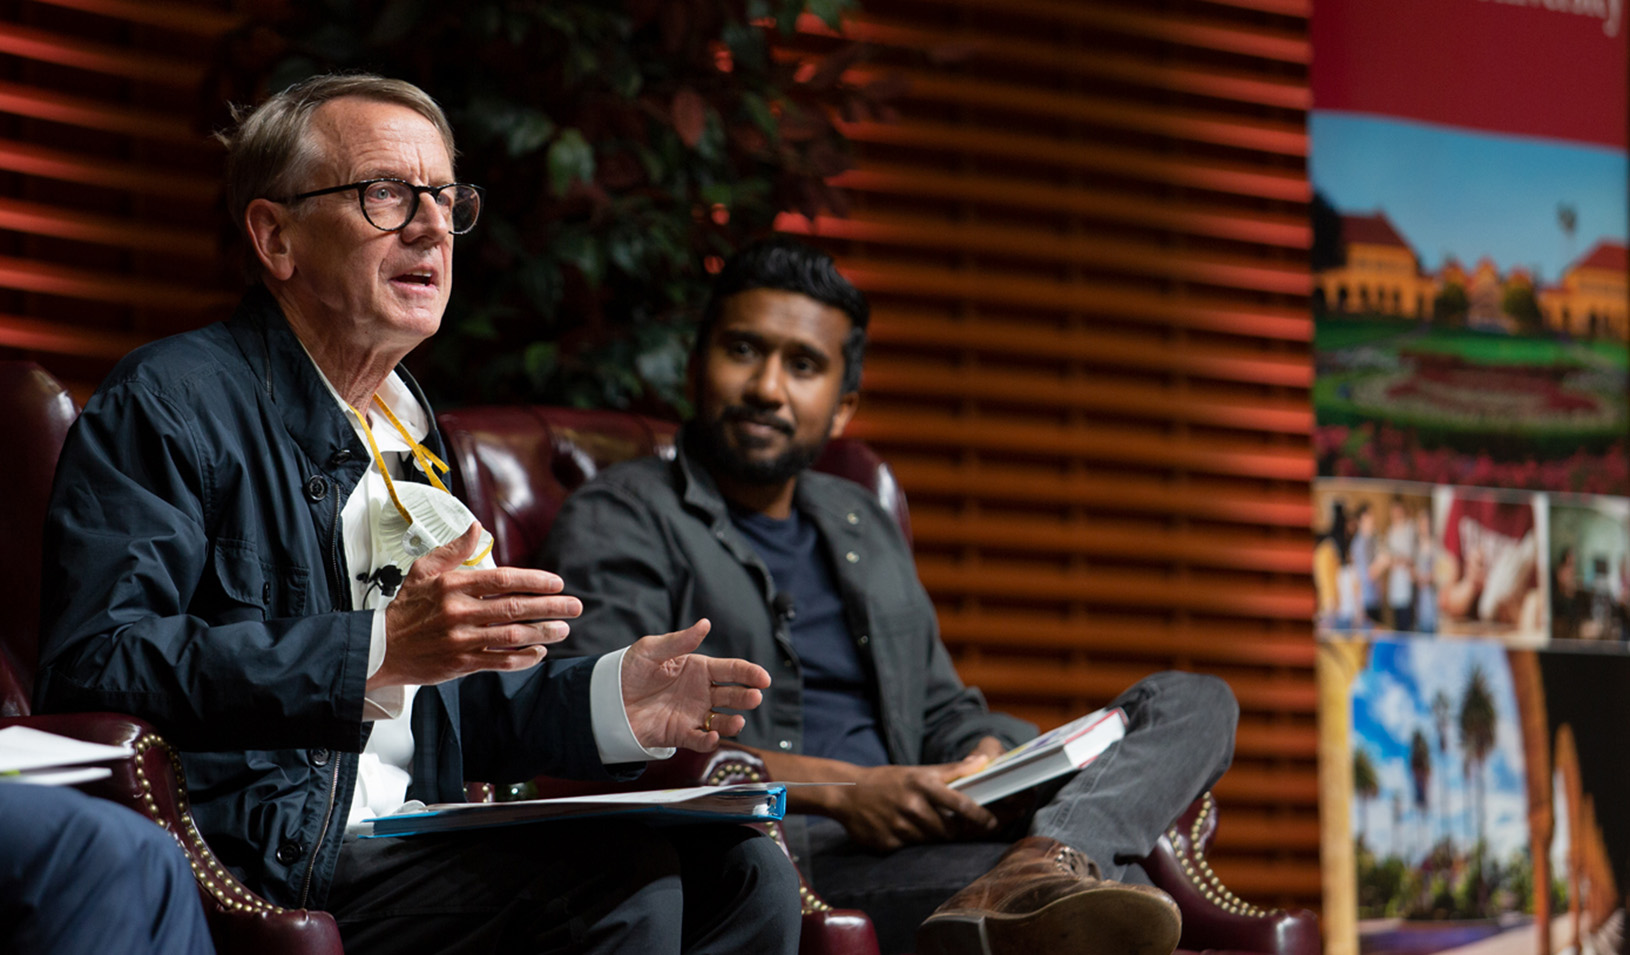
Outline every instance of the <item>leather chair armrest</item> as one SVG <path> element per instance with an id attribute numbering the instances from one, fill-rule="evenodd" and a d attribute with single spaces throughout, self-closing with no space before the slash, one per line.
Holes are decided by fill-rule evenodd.
<path id="1" fill-rule="evenodd" d="M 1322 947 L 1317 919 L 1312 911 L 1257 907 L 1240 899 L 1218 879 L 1204 855 L 1216 832 L 1218 811 L 1213 796 L 1207 791 L 1161 836 L 1154 851 L 1140 863 L 1155 885 L 1172 896 L 1181 909 L 1183 921 L 1180 949 L 1192 951 L 1228 951 L 1266 955 L 1318 955 Z"/>
<path id="2" fill-rule="evenodd" d="M 73 713 L 0 719 L 0 726 L 21 725 L 85 741 L 132 747 L 134 756 L 110 762 L 112 776 L 76 787 L 91 795 L 117 802 L 136 810 L 168 830 L 185 853 L 199 886 L 217 949 L 223 953 L 301 953 L 305 955 L 342 955 L 343 950 L 337 926 L 331 916 L 322 911 L 284 909 L 261 899 L 219 863 L 199 833 L 190 814 L 186 786 L 178 756 L 146 721 L 112 713 Z"/>

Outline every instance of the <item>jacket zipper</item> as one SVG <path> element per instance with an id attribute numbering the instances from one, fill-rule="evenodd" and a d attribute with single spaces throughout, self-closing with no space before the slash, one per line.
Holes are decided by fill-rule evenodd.
<path id="1" fill-rule="evenodd" d="M 340 502 L 337 489 L 334 494 L 333 515 L 328 562 L 330 585 L 333 589 L 335 609 L 339 611 L 349 610 L 351 606 L 349 585 L 340 572 Z M 324 818 L 317 841 L 311 852 L 299 900 L 299 908 L 306 907 L 316 862 L 321 852 L 333 819 L 342 760 L 336 752 L 332 759 L 332 769 Z"/>

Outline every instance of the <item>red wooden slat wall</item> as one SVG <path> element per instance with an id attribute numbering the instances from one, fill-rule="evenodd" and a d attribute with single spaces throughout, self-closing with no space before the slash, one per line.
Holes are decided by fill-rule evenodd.
<path id="1" fill-rule="evenodd" d="M 938 603 L 945 636 L 966 679 L 983 687 L 993 704 L 1048 726 L 1103 703 L 1134 679 L 1168 666 L 1218 674 L 1230 681 L 1243 708 L 1235 766 L 1215 790 L 1224 807 L 1215 868 L 1249 899 L 1318 907 L 1319 880 L 1309 523 L 1311 346 L 1307 152 L 1307 0 L 1022 0 L 868 0 L 846 34 L 875 45 L 872 58 L 847 76 L 858 83 L 898 72 L 911 82 L 894 121 L 859 116 L 843 127 L 856 144 L 857 166 L 837 179 L 853 205 L 847 218 L 783 216 L 781 228 L 818 237 L 874 302 L 872 345 L 855 432 L 874 442 L 897 469 L 911 502 L 921 577 Z M 816 59 L 835 43 L 811 21 L 794 53 Z"/>
<path id="2" fill-rule="evenodd" d="M 202 102 L 209 61 L 219 40 L 235 23 L 228 0 L 5 0 L 0 5 L 0 352 L 38 359 L 83 399 L 116 359 L 139 343 L 206 323 L 236 301 L 234 270 L 218 253 L 220 152 L 200 116 L 224 114 Z"/>
<path id="3" fill-rule="evenodd" d="M 847 30 L 876 52 L 850 79 L 902 74 L 911 82 L 894 118 L 850 117 L 857 166 L 837 179 L 853 203 L 850 217 L 782 222 L 827 244 L 874 301 L 873 345 L 857 429 L 892 460 L 911 499 L 920 567 L 964 676 L 983 687 L 995 705 L 1048 725 L 1100 704 L 1140 675 L 1173 666 L 1228 678 L 1243 706 L 1235 767 L 1216 789 L 1225 807 L 1214 864 L 1227 883 L 1253 901 L 1319 905 L 1310 544 L 1307 112 L 1308 0 L 869 0 Z M 216 252 L 219 153 L 199 128 L 212 44 L 233 25 L 227 0 L 3 0 L 0 4 L 0 354 L 34 356 L 83 395 L 129 347 L 212 319 L 235 298 L 232 269 Z M 834 44 L 812 23 L 787 53 L 817 58 Z"/>

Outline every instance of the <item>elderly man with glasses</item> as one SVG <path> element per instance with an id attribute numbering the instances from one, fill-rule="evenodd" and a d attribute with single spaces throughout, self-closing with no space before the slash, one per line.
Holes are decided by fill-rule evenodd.
<path id="1" fill-rule="evenodd" d="M 451 289 L 454 237 L 477 224 L 483 192 L 454 178 L 452 133 L 437 104 L 412 85 L 372 76 L 318 76 L 273 97 L 228 132 L 228 204 L 247 240 L 256 280 L 231 320 L 143 347 L 122 361 L 87 404 L 62 453 L 48 521 L 39 704 L 43 710 L 117 709 L 150 719 L 182 751 L 194 815 L 216 855 L 251 887 L 278 905 L 332 911 L 351 951 L 794 951 L 799 917 L 796 874 L 772 842 L 746 827 L 647 828 L 632 824 L 552 824 L 400 839 L 357 839 L 357 823 L 415 800 L 458 801 L 465 778 L 507 781 L 542 774 L 624 778 L 677 745 L 707 751 L 744 722 L 712 709 L 756 707 L 769 676 L 754 664 L 694 655 L 708 624 L 644 639 L 621 654 L 561 663 L 543 658 L 581 608 L 552 573 L 492 566 L 489 539 L 441 483 L 440 443 L 429 406 L 399 361 L 438 328 Z"/>

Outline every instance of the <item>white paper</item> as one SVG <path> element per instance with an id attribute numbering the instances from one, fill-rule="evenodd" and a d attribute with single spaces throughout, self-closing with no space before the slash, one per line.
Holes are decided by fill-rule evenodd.
<path id="1" fill-rule="evenodd" d="M 107 778 L 112 775 L 112 770 L 106 767 L 80 767 L 68 769 L 49 769 L 25 771 L 18 774 L 0 775 L 0 782 L 7 782 L 36 785 L 65 786 Z"/>
<path id="2" fill-rule="evenodd" d="M 0 730 L 0 773 L 17 773 L 131 757 L 134 751 L 128 746 L 115 746 L 88 742 L 23 726 L 11 726 Z"/>

